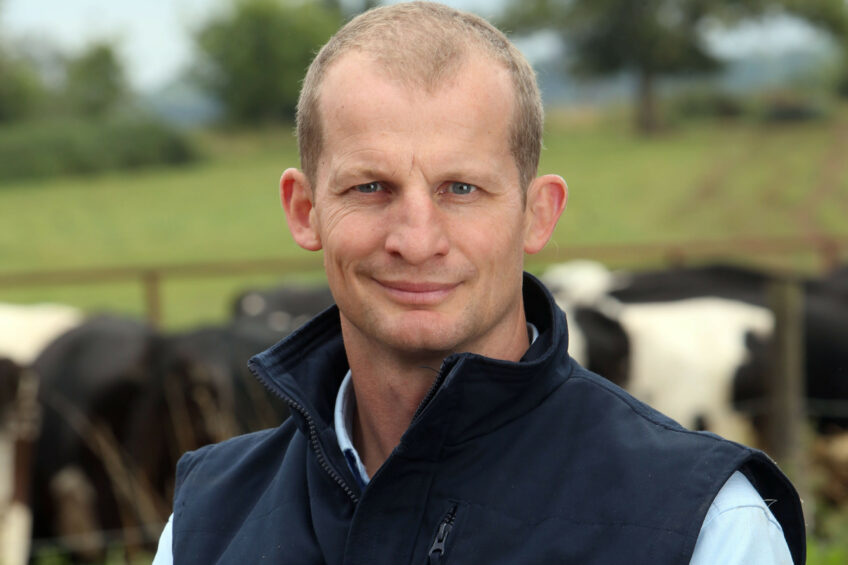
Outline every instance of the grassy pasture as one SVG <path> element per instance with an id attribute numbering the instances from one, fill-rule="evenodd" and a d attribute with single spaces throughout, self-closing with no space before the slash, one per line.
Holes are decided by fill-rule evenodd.
<path id="1" fill-rule="evenodd" d="M 636 138 L 624 120 L 611 116 L 550 111 L 540 171 L 563 174 L 570 186 L 569 207 L 556 229 L 552 246 L 561 249 L 574 245 L 682 242 L 740 237 L 830 234 L 848 237 L 848 161 L 848 112 L 837 113 L 833 120 L 771 127 L 751 122 L 691 122 L 649 139 Z M 278 179 L 283 169 L 297 164 L 296 145 L 289 129 L 239 134 L 199 133 L 207 159 L 179 169 L 157 169 L 0 185 L 0 273 L 60 269 L 179 264 L 219 260 L 300 257 L 306 254 L 291 241 L 278 200 Z M 166 327 L 184 327 L 225 318 L 231 295 L 244 286 L 273 284 L 280 276 L 234 274 L 228 277 L 169 279 L 163 286 Z M 0 301 L 26 302 L 53 301 L 75 304 L 90 310 L 114 310 L 141 315 L 144 295 L 138 283 L 111 283 L 98 285 L 16 288 L 0 287 Z M 815 267 L 814 260 L 801 258 L 790 261 L 800 267 Z M 291 274 L 287 278 L 321 278 L 321 274 Z"/>

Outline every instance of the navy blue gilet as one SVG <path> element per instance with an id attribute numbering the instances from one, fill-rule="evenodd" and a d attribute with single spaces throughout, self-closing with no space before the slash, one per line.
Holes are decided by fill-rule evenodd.
<path id="1" fill-rule="evenodd" d="M 363 491 L 358 487 L 337 444 L 333 423 L 334 397 L 347 368 L 336 308 L 327 310 L 291 336 L 250 360 L 250 367 L 270 391 L 288 401 L 294 415 L 277 428 L 249 434 L 186 454 L 178 464 L 173 527 L 173 553 L 175 564 L 247 563 L 354 565 L 572 563 L 688 564 L 709 505 L 731 473 L 740 469 L 762 495 L 781 524 L 796 564 L 805 562 L 804 524 L 799 498 L 788 480 L 765 454 L 709 434 L 688 431 L 604 379 L 583 369 L 568 357 L 566 319 L 542 284 L 525 274 L 524 292 L 526 315 L 541 334 L 521 362 L 505 362 L 471 354 L 455 354 L 445 360 L 434 385 L 399 444 Z"/>

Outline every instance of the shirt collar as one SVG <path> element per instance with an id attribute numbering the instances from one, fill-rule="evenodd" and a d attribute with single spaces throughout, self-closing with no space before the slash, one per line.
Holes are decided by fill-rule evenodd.
<path id="1" fill-rule="evenodd" d="M 348 370 L 340 386 L 336 397 L 334 413 L 334 423 L 337 440 L 343 454 L 354 477 L 361 488 L 368 484 L 370 478 L 360 457 L 352 442 L 353 413 L 355 406 L 355 398 L 351 386 L 352 380 L 351 371 Z"/>
<path id="2" fill-rule="evenodd" d="M 338 443 L 351 471 L 360 487 L 364 488 L 369 482 L 370 478 L 358 453 L 352 442 L 353 415 L 355 407 L 355 397 L 351 386 L 352 380 L 352 373 L 348 370 L 340 386 L 336 396 L 334 412 L 334 426 Z M 534 324 L 527 322 L 527 328 L 531 346 L 539 336 L 538 330 Z"/>

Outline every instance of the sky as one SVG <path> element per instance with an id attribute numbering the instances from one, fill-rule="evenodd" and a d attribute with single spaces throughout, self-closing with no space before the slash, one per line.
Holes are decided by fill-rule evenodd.
<path id="1" fill-rule="evenodd" d="M 64 52 L 80 51 L 89 43 L 100 40 L 116 40 L 133 86 L 143 89 L 156 88 L 169 80 L 189 63 L 192 53 L 191 30 L 221 7 L 222 0 L 3 0 L 0 4 L 0 29 L 13 40 L 43 42 L 57 47 Z"/>
<path id="2" fill-rule="evenodd" d="M 193 56 L 191 32 L 226 5 L 226 0 L 0 0 L 0 30 L 13 41 L 34 41 L 54 46 L 64 52 L 72 53 L 97 40 L 113 40 L 117 43 L 131 83 L 140 90 L 154 90 L 168 83 L 187 67 Z M 711 37 L 711 43 L 718 52 L 730 57 L 760 50 L 781 50 L 797 48 L 818 40 L 808 26 L 783 19 L 764 24 L 754 24 L 733 32 L 715 32 Z M 442 0 L 446 4 L 475 11 L 485 16 L 493 15 L 503 0 Z M 519 45 L 529 57 L 551 48 L 551 42 L 543 38 L 539 41 Z"/>

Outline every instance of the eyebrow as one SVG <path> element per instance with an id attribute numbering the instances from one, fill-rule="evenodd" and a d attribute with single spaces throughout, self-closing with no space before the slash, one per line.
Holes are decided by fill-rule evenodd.
<path id="1" fill-rule="evenodd" d="M 334 184 L 350 184 L 352 179 L 383 180 L 392 175 L 387 170 L 394 169 L 383 159 L 367 158 L 369 159 L 353 160 L 347 164 L 343 163 L 333 171 L 330 177 L 330 181 Z"/>
<path id="2" fill-rule="evenodd" d="M 442 180 L 457 182 L 466 182 L 484 187 L 491 187 L 498 183 L 499 176 L 493 168 L 485 166 L 466 166 L 465 168 L 459 167 L 451 167 L 445 169 Z"/>
<path id="3" fill-rule="evenodd" d="M 343 164 L 334 171 L 329 178 L 331 185 L 336 186 L 342 185 L 346 187 L 363 182 L 376 181 L 393 182 L 398 167 L 391 165 L 388 160 L 378 159 L 364 159 L 360 162 L 351 162 L 348 167 Z M 448 162 L 440 176 L 441 181 L 467 182 L 475 185 L 486 186 L 495 185 L 498 181 L 498 175 L 492 168 L 496 168 L 496 164 L 492 163 L 472 165 Z"/>

